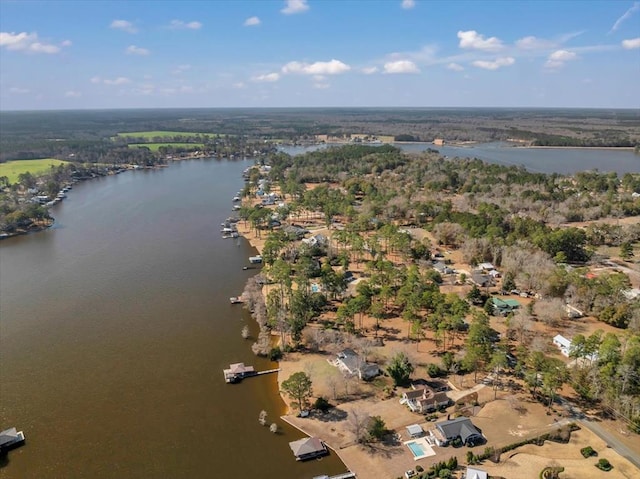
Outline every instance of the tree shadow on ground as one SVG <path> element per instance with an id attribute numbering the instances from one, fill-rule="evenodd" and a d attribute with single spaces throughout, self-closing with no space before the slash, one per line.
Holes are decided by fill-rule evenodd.
<path id="1" fill-rule="evenodd" d="M 400 447 L 400 443 L 396 444 L 388 445 L 383 442 L 378 443 L 370 443 L 363 445 L 364 450 L 371 455 L 381 456 L 388 459 L 403 453 L 403 449 Z"/>
<path id="2" fill-rule="evenodd" d="M 321 412 L 317 412 L 313 414 L 313 417 L 323 422 L 337 422 L 345 420 L 349 414 L 346 411 L 342 410 L 337 407 L 334 407 L 323 413 Z"/>

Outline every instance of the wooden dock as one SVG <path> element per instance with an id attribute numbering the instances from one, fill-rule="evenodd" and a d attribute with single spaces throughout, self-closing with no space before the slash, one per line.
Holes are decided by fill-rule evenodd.
<path id="1" fill-rule="evenodd" d="M 356 478 L 356 474 L 352 472 L 348 472 L 331 476 L 326 475 L 316 476 L 312 479 L 354 479 Z"/>
<path id="2" fill-rule="evenodd" d="M 253 366 L 245 366 L 244 363 L 237 363 L 231 365 L 229 369 L 224 369 L 223 372 L 226 383 L 235 383 L 239 382 L 244 378 L 266 374 L 274 373 L 280 371 L 280 368 L 266 370 L 262 371 L 255 371 Z"/>

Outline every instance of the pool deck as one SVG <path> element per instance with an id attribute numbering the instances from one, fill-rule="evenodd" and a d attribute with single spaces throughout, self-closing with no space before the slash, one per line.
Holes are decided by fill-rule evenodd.
<path id="1" fill-rule="evenodd" d="M 435 456 L 436 453 L 425 437 L 422 437 L 403 442 L 409 449 L 414 457 L 414 460 L 419 460 L 428 457 Z M 422 449 L 424 453 L 420 455 L 416 455 L 413 449 L 408 446 L 411 444 L 417 444 Z"/>

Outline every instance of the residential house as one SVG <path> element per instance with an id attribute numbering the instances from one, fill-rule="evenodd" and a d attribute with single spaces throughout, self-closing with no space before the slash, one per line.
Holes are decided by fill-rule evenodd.
<path id="1" fill-rule="evenodd" d="M 553 338 L 553 342 L 560 350 L 560 351 L 564 356 L 569 357 L 571 350 L 571 341 L 563 336 L 558 334 Z"/>
<path id="2" fill-rule="evenodd" d="M 520 307 L 521 305 L 517 300 L 511 299 L 501 299 L 497 297 L 492 297 L 492 303 L 494 314 L 501 316 L 506 316 Z"/>
<path id="3" fill-rule="evenodd" d="M 483 272 L 474 271 L 471 275 L 471 280 L 479 287 L 491 287 L 495 285 L 495 281 L 491 275 L 482 273 Z"/>
<path id="4" fill-rule="evenodd" d="M 327 237 L 321 234 L 317 234 L 309 238 L 305 238 L 301 240 L 304 243 L 309 245 L 310 246 L 323 246 L 327 244 Z"/>
<path id="5" fill-rule="evenodd" d="M 345 375 L 352 376 L 356 375 L 362 380 L 369 380 L 379 375 L 381 373 L 378 365 L 374 363 L 368 363 L 353 350 L 348 348 L 338 353 L 338 354 L 330 363 L 342 371 Z"/>
<path id="6" fill-rule="evenodd" d="M 489 272 L 495 270 L 495 268 L 493 264 L 491 263 L 486 262 L 478 264 L 477 268 L 480 270 Z"/>
<path id="7" fill-rule="evenodd" d="M 455 273 L 455 271 L 444 263 L 445 262 L 438 261 L 434 263 L 433 264 L 433 268 L 437 271 L 442 274 L 451 274 Z"/>
<path id="8" fill-rule="evenodd" d="M 459 417 L 454 419 L 445 421 L 440 423 L 436 423 L 436 428 L 430 432 L 435 441 L 438 446 L 445 446 L 458 438 L 464 445 L 473 446 L 484 442 L 484 438 L 480 431 L 473 425 L 469 418 L 463 417 Z"/>
<path id="9" fill-rule="evenodd" d="M 441 407 L 447 407 L 451 402 L 450 398 L 443 391 L 437 392 L 430 388 L 431 387 L 423 386 L 425 387 L 415 388 L 410 391 L 403 393 L 400 403 L 402 404 L 406 404 L 412 412 L 422 413 L 426 413 L 435 411 Z"/>
<path id="10" fill-rule="evenodd" d="M 467 466 L 467 468 L 464 475 L 464 479 L 488 479 L 489 477 L 488 473 L 479 469 L 473 467 Z"/>
<path id="11" fill-rule="evenodd" d="M 300 239 L 306 234 L 310 231 L 300 226 L 296 225 L 289 225 L 284 228 L 283 229 L 284 233 L 291 238 L 296 239 Z"/>
<path id="12" fill-rule="evenodd" d="M 288 443 L 295 456 L 297 461 L 301 461 L 327 455 L 329 452 L 325 443 L 320 439 L 316 437 L 310 437 Z"/>

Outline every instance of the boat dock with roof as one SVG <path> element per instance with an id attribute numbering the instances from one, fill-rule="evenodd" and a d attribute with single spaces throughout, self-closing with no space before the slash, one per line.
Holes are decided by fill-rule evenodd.
<path id="1" fill-rule="evenodd" d="M 272 373 L 280 371 L 279 368 L 262 371 L 256 371 L 253 366 L 247 366 L 243 363 L 235 363 L 230 365 L 229 369 L 224 369 L 223 372 L 226 383 L 234 383 L 239 382 L 243 379 L 248 377 Z"/>

